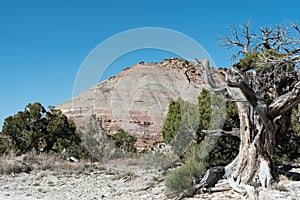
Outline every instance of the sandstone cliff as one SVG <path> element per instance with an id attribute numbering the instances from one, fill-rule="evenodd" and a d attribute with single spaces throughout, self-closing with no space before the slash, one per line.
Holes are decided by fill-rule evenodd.
<path id="1" fill-rule="evenodd" d="M 77 126 L 82 126 L 86 125 L 91 115 L 95 114 L 101 119 L 103 128 L 114 134 L 120 127 L 128 132 L 135 135 L 139 138 L 138 145 L 139 149 L 150 145 L 154 142 L 162 140 L 161 130 L 164 118 L 166 116 L 169 103 L 171 99 L 176 99 L 180 97 L 191 102 L 197 103 L 197 97 L 202 87 L 208 87 L 205 83 L 205 78 L 202 69 L 190 68 L 194 65 L 188 61 L 176 58 L 166 59 L 161 62 L 155 63 L 146 63 L 142 62 L 124 70 L 120 74 L 100 83 L 83 93 L 57 106 L 61 111 L 76 122 Z M 187 69 L 191 69 L 187 72 L 188 78 L 185 73 Z"/>

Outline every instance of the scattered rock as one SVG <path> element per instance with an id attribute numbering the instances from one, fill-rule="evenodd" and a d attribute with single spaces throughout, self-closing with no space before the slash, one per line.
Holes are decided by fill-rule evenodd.
<path id="1" fill-rule="evenodd" d="M 76 158 L 71 156 L 72 157 L 68 157 L 67 160 L 67 161 L 72 162 L 78 163 L 79 161 L 80 160 Z"/>

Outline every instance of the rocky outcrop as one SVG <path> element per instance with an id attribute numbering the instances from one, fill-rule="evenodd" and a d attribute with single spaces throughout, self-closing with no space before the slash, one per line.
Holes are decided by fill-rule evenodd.
<path id="1" fill-rule="evenodd" d="M 75 121 L 78 127 L 86 125 L 91 115 L 95 114 L 101 119 L 103 128 L 113 134 L 121 127 L 128 132 L 135 135 L 140 139 L 136 145 L 141 148 L 151 145 L 154 142 L 162 140 L 161 130 L 164 118 L 167 113 L 169 103 L 171 99 L 176 99 L 180 97 L 185 100 L 196 103 L 199 92 L 202 87 L 208 87 L 205 83 L 205 78 L 203 74 L 203 70 L 194 68 L 192 63 L 188 61 L 176 58 L 166 59 L 161 62 L 155 63 L 146 63 L 142 62 L 124 70 L 120 74 L 98 84 L 87 91 L 57 106 L 65 114 Z"/>

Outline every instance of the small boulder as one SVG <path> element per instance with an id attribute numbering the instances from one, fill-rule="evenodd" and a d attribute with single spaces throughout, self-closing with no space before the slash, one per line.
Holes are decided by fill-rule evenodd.
<path id="1" fill-rule="evenodd" d="M 72 156 L 70 157 L 69 158 L 68 156 L 67 161 L 72 162 L 78 163 L 79 161 L 80 160 Z"/>

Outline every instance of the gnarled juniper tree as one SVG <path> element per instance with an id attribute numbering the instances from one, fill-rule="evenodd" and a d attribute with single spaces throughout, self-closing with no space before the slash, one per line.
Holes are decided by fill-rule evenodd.
<path id="1" fill-rule="evenodd" d="M 209 64 L 207 60 L 198 61 L 198 67 L 204 67 L 207 77 L 209 83 L 215 91 L 223 92 L 231 96 L 237 105 L 240 122 L 240 148 L 238 156 L 226 167 L 226 175 L 233 189 L 242 193 L 247 193 L 250 198 L 256 198 L 256 194 L 254 187 L 249 184 L 254 182 L 259 183 L 261 187 L 268 187 L 273 180 L 277 180 L 278 175 L 273 160 L 273 156 L 276 143 L 285 135 L 290 125 L 292 109 L 298 105 L 300 100 L 300 86 L 299 75 L 297 69 L 300 59 L 300 32 L 298 27 L 295 23 L 288 25 L 280 25 L 273 27 L 260 28 L 259 33 L 250 33 L 250 23 L 240 27 L 234 27 L 232 30 L 232 37 L 221 37 L 222 44 L 228 48 L 237 48 L 237 53 L 233 56 L 238 61 L 227 70 L 224 83 L 216 83 L 209 68 Z"/>

